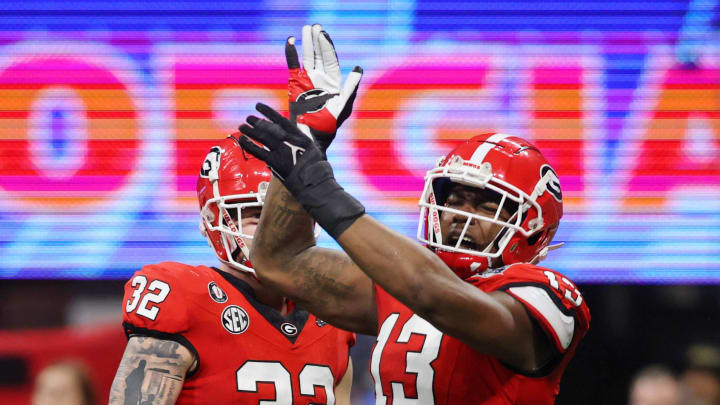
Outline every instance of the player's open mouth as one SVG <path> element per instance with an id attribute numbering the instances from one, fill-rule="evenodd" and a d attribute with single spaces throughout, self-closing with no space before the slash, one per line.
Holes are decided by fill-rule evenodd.
<path id="1" fill-rule="evenodd" d="M 465 235 L 462 240 L 459 247 L 465 249 L 478 250 L 478 246 L 476 242 L 469 236 Z M 451 233 L 448 237 L 447 245 L 456 246 L 459 238 L 459 233 Z"/>

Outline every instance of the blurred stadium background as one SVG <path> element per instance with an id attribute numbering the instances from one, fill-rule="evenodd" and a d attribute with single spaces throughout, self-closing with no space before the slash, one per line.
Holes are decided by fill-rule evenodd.
<path id="1" fill-rule="evenodd" d="M 435 0 L 304 1 L 25 1 L 0 2 L 0 389 L 0 403 L 27 405 L 35 376 L 46 364 L 69 357 L 88 365 L 100 404 L 104 402 L 124 345 L 120 317 L 123 282 L 142 265 L 166 260 L 212 265 L 217 261 L 197 230 L 198 211 L 194 189 L 198 168 L 209 147 L 243 121 L 258 99 L 279 107 L 286 106 L 284 38 L 299 34 L 303 24 L 318 22 L 332 35 L 345 72 L 357 64 L 366 69 L 353 116 L 344 127 L 329 156 L 341 182 L 365 203 L 372 215 L 413 238 L 423 173 L 458 141 L 485 130 L 518 133 L 540 145 L 559 173 L 565 196 L 565 216 L 556 240 L 567 243 L 544 263 L 577 281 L 593 313 L 591 329 L 565 376 L 557 404 L 624 404 L 634 375 L 647 364 L 661 364 L 680 374 L 687 366 L 686 349 L 694 343 L 720 343 L 720 0 L 439 1 Z M 361 337 L 355 350 L 355 403 L 374 403 L 367 362 L 372 338 Z M 323 234 L 319 243 L 332 246 L 330 238 Z"/>

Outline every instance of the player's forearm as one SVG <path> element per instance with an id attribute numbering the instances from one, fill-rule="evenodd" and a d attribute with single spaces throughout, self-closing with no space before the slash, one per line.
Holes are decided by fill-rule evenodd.
<path id="1" fill-rule="evenodd" d="M 418 309 L 425 307 L 418 294 L 423 288 L 428 279 L 439 278 L 432 273 L 443 273 L 442 263 L 426 249 L 402 235 L 390 229 L 366 214 L 354 222 L 337 240 L 344 250 L 367 275 L 392 295 L 409 305 Z"/>
<path id="2" fill-rule="evenodd" d="M 185 375 L 189 366 L 189 353 L 182 353 L 183 348 L 175 342 L 142 337 L 133 337 L 129 342 L 120 364 L 112 385 L 109 400 L 109 405 L 134 405 L 148 401 L 153 404 L 166 405 L 175 404 L 183 385 Z"/>
<path id="3" fill-rule="evenodd" d="M 109 405 L 137 405 L 138 403 L 150 403 L 154 405 L 174 405 L 182 388 L 182 380 L 177 380 L 173 377 L 166 375 L 159 371 L 155 370 L 149 370 L 146 377 L 148 382 L 144 388 L 141 383 L 128 384 L 123 380 L 127 378 L 127 375 L 117 375 L 112 385 L 109 402 Z M 132 390 L 138 394 L 127 394 L 126 390 Z M 140 398 L 140 402 L 136 398 Z"/>
<path id="4" fill-rule="evenodd" d="M 374 304 L 374 291 L 371 280 L 355 265 L 347 254 L 341 250 L 313 247 L 302 252 L 291 261 L 282 278 L 260 279 L 265 284 L 291 298 L 301 307 L 339 328 L 358 333 L 373 334 L 377 332 L 377 322 Z"/>
<path id="5" fill-rule="evenodd" d="M 289 263 L 294 260 L 299 252 L 315 245 L 313 230 L 314 223 L 312 219 L 289 192 L 280 181 L 273 177 L 265 199 L 264 207 L 256 233 L 254 237 L 250 258 L 260 277 L 275 277 L 273 273 L 278 272 L 282 273 Z"/>
<path id="6" fill-rule="evenodd" d="M 439 258 L 428 249 L 414 241 L 388 228 L 368 215 L 360 218 L 338 238 L 338 242 L 360 268 L 374 281 L 389 293 L 439 329 L 446 333 L 465 340 L 488 337 L 494 339 L 489 333 L 484 336 L 468 336 L 467 322 L 471 320 L 482 328 L 491 325 L 500 326 L 508 320 L 506 311 L 491 297 L 459 279 Z"/>
<path id="7" fill-rule="evenodd" d="M 273 178 L 267 194 L 259 225 L 254 237 L 250 258 L 256 273 L 261 282 L 295 301 L 298 305 L 337 327 L 356 332 L 369 334 L 375 333 L 376 323 L 374 311 L 368 310 L 373 299 L 371 281 L 359 270 L 348 256 L 342 251 L 320 248 L 316 246 L 313 231 L 314 222 L 278 179 Z"/>

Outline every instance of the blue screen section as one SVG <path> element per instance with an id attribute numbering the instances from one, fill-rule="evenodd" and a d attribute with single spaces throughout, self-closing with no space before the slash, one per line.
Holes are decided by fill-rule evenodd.
<path id="1" fill-rule="evenodd" d="M 720 0 L 656 1 L 432 1 L 428 0 L 342 1 L 315 0 L 293 4 L 282 1 L 0 1 L 0 192 L 0 278 L 126 279 L 143 265 L 163 261 L 215 265 L 218 261 L 198 230 L 199 217 L 194 181 L 208 147 L 239 125 L 256 101 L 283 104 L 283 42 L 288 35 L 300 36 L 301 25 L 318 22 L 333 36 L 345 74 L 354 65 L 362 65 L 366 73 L 351 117 L 329 157 L 342 184 L 366 204 L 369 214 L 409 237 L 415 237 L 423 173 L 457 141 L 480 131 L 508 131 L 536 141 L 557 170 L 566 196 L 565 213 L 555 240 L 566 243 L 543 263 L 581 282 L 719 283 L 720 273 Z M 334 241 L 323 232 L 318 244 L 338 248 Z"/>

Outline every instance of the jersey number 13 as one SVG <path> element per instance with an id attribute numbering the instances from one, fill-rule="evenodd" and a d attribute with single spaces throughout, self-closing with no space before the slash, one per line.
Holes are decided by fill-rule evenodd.
<path id="1" fill-rule="evenodd" d="M 407 404 L 420 405 L 430 405 L 434 403 L 433 387 L 435 372 L 431 364 L 438 356 L 443 334 L 428 322 L 414 313 L 413 316 L 404 323 L 396 342 L 401 344 L 409 342 L 411 335 L 416 334 L 425 337 L 424 342 L 419 352 L 407 351 L 405 373 L 416 375 L 416 382 L 417 398 L 407 398 L 403 384 L 399 382 L 391 382 L 393 405 Z M 382 355 L 391 333 L 399 319 L 399 314 L 393 313 L 387 317 L 380 327 L 376 345 L 373 351 L 371 361 L 371 372 L 375 382 L 376 400 L 376 405 L 387 405 L 387 396 L 383 389 L 380 377 L 380 364 L 382 360 Z"/>

